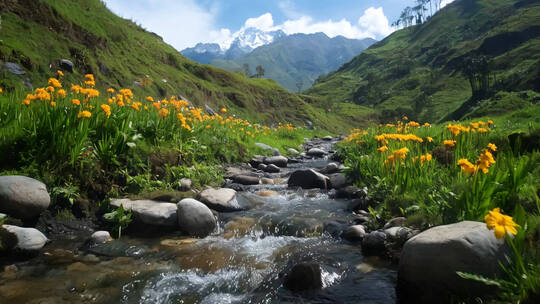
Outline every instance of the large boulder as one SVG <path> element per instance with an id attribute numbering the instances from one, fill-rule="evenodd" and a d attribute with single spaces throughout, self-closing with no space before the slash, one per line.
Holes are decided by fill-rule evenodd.
<path id="1" fill-rule="evenodd" d="M 285 276 L 284 286 L 288 289 L 294 292 L 299 292 L 313 290 L 317 290 L 322 288 L 322 280 L 321 269 L 319 265 L 314 263 L 301 263 L 294 266 L 286 277 Z"/>
<path id="2" fill-rule="evenodd" d="M 485 285 L 459 277 L 456 273 L 458 271 L 486 276 L 492 278 L 500 271 L 499 262 L 503 261 L 507 248 L 504 241 L 496 239 L 493 232 L 487 229 L 485 223 L 468 221 L 431 228 L 413 237 L 406 242 L 401 254 L 398 273 L 398 295 L 404 302 L 425 303 L 446 303 L 450 301 L 452 294 L 465 297 L 478 296 L 494 290 Z"/>
<path id="3" fill-rule="evenodd" d="M 10 216 L 24 220 L 28 219 L 32 219 L 38 216 L 43 211 L 47 209 L 50 203 L 50 197 L 47 191 L 46 185 L 39 181 L 28 177 L 20 176 L 0 176 L 0 212 L 6 213 Z"/>
<path id="4" fill-rule="evenodd" d="M 121 204 L 125 210 L 131 210 L 133 215 L 133 220 L 137 223 L 148 225 L 170 227 L 177 227 L 177 217 L 176 213 L 177 209 L 176 204 L 149 200 L 116 199 L 116 200 L 111 201 L 110 205 L 116 208 L 120 207 Z"/>
<path id="5" fill-rule="evenodd" d="M 287 167 L 288 160 L 286 157 L 282 156 L 274 156 L 270 157 L 266 157 L 264 160 L 264 164 L 269 165 L 273 164 L 274 165 L 278 167 Z"/>
<path id="6" fill-rule="evenodd" d="M 180 201 L 177 205 L 177 209 L 178 225 L 183 232 L 191 236 L 204 237 L 213 232 L 217 226 L 217 221 L 211 210 L 204 204 L 194 199 L 187 198 Z"/>
<path id="7" fill-rule="evenodd" d="M 270 146 L 266 144 L 257 142 L 256 144 L 255 142 L 255 146 L 256 146 L 264 150 L 273 150 L 273 147 Z"/>
<path id="8" fill-rule="evenodd" d="M 303 170 L 298 170 L 292 173 L 288 181 L 288 187 L 294 187 L 298 186 L 306 189 L 317 188 L 326 189 L 330 188 L 330 179 L 326 176 L 317 172 L 312 169 L 301 169 Z"/>
<path id="9" fill-rule="evenodd" d="M 332 188 L 336 189 L 340 189 L 346 186 L 347 184 L 347 179 L 344 173 L 334 173 L 327 176 L 330 178 L 330 181 Z"/>
<path id="10" fill-rule="evenodd" d="M 309 156 L 316 157 L 321 157 L 327 154 L 324 150 L 317 148 L 312 148 L 308 150 L 306 154 Z"/>
<path id="11" fill-rule="evenodd" d="M 2 229 L 6 230 L 6 231 L 15 236 L 14 242 L 10 242 L 9 247 L 13 248 L 2 248 L 3 250 L 7 249 L 11 249 L 23 251 L 37 251 L 43 248 L 48 241 L 47 237 L 42 233 L 38 230 L 34 228 L 24 228 L 16 226 L 8 225 L 2 225 Z M 4 239 L 0 241 L 5 242 Z"/>
<path id="12" fill-rule="evenodd" d="M 210 208 L 219 212 L 233 212 L 237 211 L 242 210 L 236 198 L 236 191 L 232 189 L 226 188 L 220 188 L 216 189 L 212 188 L 207 189 L 199 193 L 198 198 L 199 200 Z"/>

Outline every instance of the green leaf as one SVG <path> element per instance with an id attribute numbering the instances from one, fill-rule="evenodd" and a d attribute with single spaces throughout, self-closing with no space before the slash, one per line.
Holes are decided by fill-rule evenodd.
<path id="1" fill-rule="evenodd" d="M 494 286 L 501 287 L 502 283 L 498 280 L 487 278 L 483 276 L 475 274 L 468 273 L 457 271 L 456 274 L 462 278 L 475 281 L 488 285 Z"/>

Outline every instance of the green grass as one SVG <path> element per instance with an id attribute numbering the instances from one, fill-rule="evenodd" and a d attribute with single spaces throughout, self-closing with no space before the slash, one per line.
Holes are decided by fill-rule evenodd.
<path id="1" fill-rule="evenodd" d="M 518 0 L 491 1 L 485 0 L 457 0 L 440 11 L 424 24 L 396 31 L 388 37 L 374 45 L 333 73 L 323 78 L 307 91 L 308 94 L 326 97 L 336 102 L 351 101 L 361 105 L 369 105 L 382 116 L 383 120 L 394 120 L 404 113 L 415 119 L 422 120 L 439 121 L 471 98 L 472 94 L 468 79 L 463 73 L 462 65 L 466 58 L 478 56 L 488 56 L 491 77 L 497 79 L 497 84 L 492 88 L 494 92 L 500 91 L 515 92 L 530 90 L 540 91 L 539 82 L 540 40 L 534 29 L 540 26 L 540 4 L 529 2 L 526 6 L 517 7 Z M 512 43 L 515 38 L 518 42 Z"/>
<path id="2" fill-rule="evenodd" d="M 71 0 L 60 1 L 48 0 L 7 1 L 1 13 L 2 27 L 0 34 L 0 63 L 6 61 L 19 63 L 26 71 L 34 86 L 44 82 L 57 71 L 59 58 L 71 59 L 75 65 L 75 73 L 66 75 L 66 80 L 76 83 L 84 74 L 91 73 L 95 75 L 101 88 L 130 88 L 139 96 L 153 95 L 162 98 L 179 94 L 186 97 L 193 105 L 203 107 L 207 104 L 215 109 L 225 106 L 244 118 L 269 124 L 280 122 L 290 122 L 304 126 L 306 118 L 319 126 L 324 122 L 327 129 L 333 131 L 347 129 L 335 121 L 324 118 L 325 107 L 311 97 L 308 103 L 305 98 L 291 93 L 272 80 L 247 78 L 241 73 L 232 73 L 212 66 L 198 64 L 186 58 L 156 35 L 143 29 L 131 21 L 120 18 L 109 11 L 100 0 L 81 1 Z M 0 78 L 0 85 L 5 91 L 12 92 L 22 87 L 23 78 L 3 72 Z M 354 121 L 346 127 L 353 127 Z"/>
<path id="3" fill-rule="evenodd" d="M 338 152 L 349 168 L 346 173 L 356 185 L 367 187 L 369 204 L 374 207 L 371 212 L 381 217 L 381 224 L 396 216 L 406 216 L 408 225 L 421 229 L 466 220 L 483 221 L 489 210 L 499 207 L 503 213 L 512 216 L 520 226 L 518 235 L 514 238 L 515 252 L 511 257 L 513 261 L 506 269 L 504 276 L 490 279 L 501 287 L 497 295 L 503 302 L 516 302 L 538 293 L 540 289 L 538 219 L 540 215 L 540 151 L 518 151 L 510 145 L 508 135 L 521 132 L 538 136 L 540 128 L 540 105 L 529 106 L 495 118 L 489 131 L 480 133 L 480 127 L 488 129 L 490 116 L 485 116 L 453 123 L 470 129 L 453 135 L 445 124 L 417 127 L 406 127 L 407 121 L 398 122 L 396 126 L 369 127 L 362 130 L 353 130 L 347 139 L 339 144 Z M 486 155 L 489 150 L 494 159 L 485 172 L 481 170 L 469 174 L 459 166 L 460 159 L 466 159 L 474 165 L 481 165 L 477 160 L 482 155 Z M 421 138 L 422 142 L 408 140 L 377 140 L 375 135 L 394 134 L 413 134 Z M 445 147 L 444 140 L 456 140 L 455 147 Z M 403 148 L 408 149 L 401 160 L 397 151 Z M 472 279 L 483 280 L 487 279 L 472 275 L 464 275 Z M 499 107 L 491 106 L 489 110 L 499 113 Z M 384 146 L 389 150 L 381 152 L 377 150 Z M 475 127 L 477 122 L 483 122 L 485 126 L 480 125 Z M 422 161 L 421 156 L 432 156 Z M 504 106 L 513 107 L 512 103 Z"/>

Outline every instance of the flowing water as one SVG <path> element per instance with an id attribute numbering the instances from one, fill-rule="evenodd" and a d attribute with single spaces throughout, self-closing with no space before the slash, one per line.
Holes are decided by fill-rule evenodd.
<path id="1" fill-rule="evenodd" d="M 220 230 L 203 239 L 186 238 L 174 233 L 157 238 L 124 236 L 120 239 L 86 250 L 77 250 L 85 239 L 74 235 L 67 235 L 54 241 L 45 248 L 45 253 L 29 260 L 7 267 L 0 275 L 0 303 L 214 303 L 396 303 L 395 289 L 396 273 L 385 261 L 363 257 L 359 246 L 340 239 L 335 233 L 354 220 L 345 200 L 330 199 L 326 191 L 287 189 L 286 175 L 297 168 L 321 168 L 329 162 L 325 158 L 290 165 L 284 172 L 270 175 L 277 180 L 282 179 L 282 184 L 251 186 L 238 194 L 239 202 L 250 207 L 247 211 L 219 214 Z M 283 277 L 294 264 L 302 261 L 317 262 L 322 268 L 323 288 L 319 291 L 295 294 L 282 287 Z M 279 196 L 258 196 L 260 190 L 274 190 Z"/>

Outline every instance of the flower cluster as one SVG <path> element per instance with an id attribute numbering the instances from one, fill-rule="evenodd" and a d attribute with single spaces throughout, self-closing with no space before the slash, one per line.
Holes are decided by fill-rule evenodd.
<path id="1" fill-rule="evenodd" d="M 474 175 L 480 170 L 485 174 L 487 174 L 491 165 L 496 163 L 494 158 L 492 152 L 496 152 L 497 148 L 495 144 L 490 143 L 483 151 L 479 156 L 475 164 L 471 163 L 471 162 L 464 158 L 460 159 L 457 164 L 461 167 L 462 171 L 466 172 L 467 174 Z"/>
<path id="2" fill-rule="evenodd" d="M 376 135 L 375 138 L 376 140 L 381 143 L 386 144 L 388 143 L 388 140 L 394 140 L 402 142 L 403 141 L 413 141 L 421 143 L 423 142 L 423 139 L 413 134 L 396 134 L 398 133 L 393 134 L 389 134 L 385 133 L 386 134 Z"/>
<path id="3" fill-rule="evenodd" d="M 488 120 L 487 122 L 482 121 L 474 122 L 469 123 L 469 126 L 464 126 L 460 124 L 450 124 L 446 126 L 447 130 L 448 130 L 456 137 L 462 133 L 470 133 L 468 132 L 476 133 L 476 132 L 480 133 L 484 133 L 489 132 L 491 127 L 493 126 L 493 122 L 492 120 Z"/>

